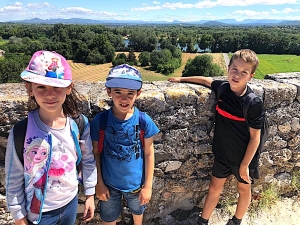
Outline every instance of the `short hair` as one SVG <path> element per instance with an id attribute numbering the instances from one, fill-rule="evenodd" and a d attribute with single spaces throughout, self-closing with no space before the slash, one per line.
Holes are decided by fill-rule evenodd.
<path id="1" fill-rule="evenodd" d="M 253 74 L 256 70 L 259 64 L 259 61 L 257 56 L 255 52 L 249 49 L 241 49 L 237 51 L 232 55 L 229 64 L 230 67 L 233 62 L 233 61 L 237 59 L 241 59 L 247 63 L 251 64 L 252 65 L 252 69 L 251 74 Z"/>

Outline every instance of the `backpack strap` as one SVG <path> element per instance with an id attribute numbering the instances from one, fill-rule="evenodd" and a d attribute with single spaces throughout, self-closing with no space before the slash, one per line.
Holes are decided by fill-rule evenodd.
<path id="1" fill-rule="evenodd" d="M 246 122 L 247 124 L 248 110 L 253 100 L 254 99 L 258 96 L 255 93 L 251 92 L 246 96 L 244 103 L 243 104 L 243 114 Z"/>
<path id="2" fill-rule="evenodd" d="M 105 129 L 106 127 L 108 118 L 109 110 L 107 110 L 103 112 L 99 115 L 99 132 L 98 149 L 98 153 L 102 153 L 104 144 Z"/>
<path id="3" fill-rule="evenodd" d="M 27 129 L 28 117 L 25 118 L 14 125 L 13 134 L 14 138 L 14 142 L 17 155 L 22 164 L 24 164 L 23 151 L 25 138 Z M 76 117 L 73 119 L 75 122 L 77 124 L 80 136 L 81 136 L 84 131 L 86 124 L 87 121 L 85 119 L 82 113 L 80 115 Z M 76 146 L 77 153 L 80 157 L 81 156 L 81 152 L 79 146 Z M 77 164 L 79 163 L 78 161 Z"/>
<path id="4" fill-rule="evenodd" d="M 80 133 L 76 134 L 72 129 L 71 131 L 75 145 L 76 150 L 77 154 L 77 159 L 76 164 L 79 168 L 80 166 L 79 165 L 81 161 L 82 155 L 80 147 L 80 143 L 79 142 L 88 122 L 87 116 L 86 118 L 83 114 L 81 114 L 76 117 L 72 118 L 76 124 L 78 128 L 78 132 Z M 77 169 L 79 170 L 81 169 Z"/>
<path id="5" fill-rule="evenodd" d="M 98 149 L 98 153 L 102 153 L 104 144 L 105 130 L 107 123 L 108 118 L 109 110 L 106 110 L 99 115 L 99 132 Z M 139 137 L 142 143 L 143 148 L 144 146 L 144 139 L 146 123 L 145 118 L 145 113 L 140 111 L 139 112 L 139 124 L 138 126 L 140 131 L 139 133 Z M 138 132 L 138 129 L 137 130 Z"/>
<path id="6" fill-rule="evenodd" d="M 83 114 L 78 115 L 77 117 L 71 118 L 74 120 L 78 127 L 80 136 L 82 135 L 84 131 L 86 126 L 86 122 L 84 116 L 83 118 Z"/>
<path id="7" fill-rule="evenodd" d="M 223 94 L 227 87 L 229 87 L 229 82 L 225 81 L 227 82 L 223 82 L 219 87 L 217 91 L 217 96 L 216 94 L 217 102 L 222 94 Z"/>
<path id="8" fill-rule="evenodd" d="M 218 101 L 221 95 L 223 94 L 227 87 L 229 87 L 229 82 L 225 81 L 227 82 L 223 82 L 218 88 L 216 94 L 215 92 L 216 97 L 216 101 L 213 105 L 211 109 L 213 113 L 213 117 L 211 122 L 207 125 L 207 135 L 210 136 L 210 134 L 214 125 L 216 121 L 216 110 L 217 112 L 216 108 L 218 107 Z"/>
<path id="9" fill-rule="evenodd" d="M 258 147 L 257 150 L 258 154 L 260 154 L 264 146 L 264 145 L 268 138 L 269 134 L 269 124 L 266 115 L 264 117 L 264 122 L 262 127 L 261 130 L 260 142 Z M 254 93 L 252 92 L 247 95 L 243 104 L 243 115 L 244 115 L 247 126 L 249 127 L 248 125 L 247 118 L 248 114 L 248 110 L 253 100 L 257 97 L 259 97 Z"/>
<path id="10" fill-rule="evenodd" d="M 14 143 L 17 155 L 22 164 L 24 165 L 24 161 L 23 152 L 25 138 L 26 134 L 28 119 L 28 117 L 25 118 L 14 125 L 13 131 Z"/>
<path id="11" fill-rule="evenodd" d="M 143 150 L 144 148 L 144 143 L 145 145 L 144 141 L 145 131 L 146 125 L 145 116 L 145 112 L 143 112 L 139 111 L 139 126 L 140 132 L 139 137 L 142 143 Z"/>

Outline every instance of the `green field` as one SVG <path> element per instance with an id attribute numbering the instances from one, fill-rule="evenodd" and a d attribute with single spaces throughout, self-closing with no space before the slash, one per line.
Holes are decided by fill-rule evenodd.
<path id="1" fill-rule="evenodd" d="M 0 40 L 0 46 L 7 43 L 9 41 L 7 40 L 2 40 L 4 39 Z"/>
<path id="2" fill-rule="evenodd" d="M 258 67 L 256 71 L 255 78 L 259 79 L 263 79 L 266 74 L 282 73 L 289 72 L 300 72 L 300 56 L 292 55 L 281 55 L 263 54 L 259 54 L 258 57 L 260 62 Z"/>

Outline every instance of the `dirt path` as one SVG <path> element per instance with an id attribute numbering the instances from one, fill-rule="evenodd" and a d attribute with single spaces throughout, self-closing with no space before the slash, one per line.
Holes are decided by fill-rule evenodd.
<path id="1" fill-rule="evenodd" d="M 255 215 L 247 213 L 244 218 L 241 225 L 276 225 L 283 224 L 296 225 L 300 225 L 300 201 L 298 197 L 298 199 L 288 198 L 284 198 L 275 205 L 268 209 L 262 211 Z M 223 211 L 223 214 L 220 209 L 216 209 L 213 213 L 212 217 L 210 219 L 210 225 L 225 225 L 228 219 L 233 216 L 225 215 Z"/>
<path id="2" fill-rule="evenodd" d="M 228 67 L 230 60 L 227 53 L 222 53 L 224 60 L 226 68 L 226 72 L 228 69 Z"/>

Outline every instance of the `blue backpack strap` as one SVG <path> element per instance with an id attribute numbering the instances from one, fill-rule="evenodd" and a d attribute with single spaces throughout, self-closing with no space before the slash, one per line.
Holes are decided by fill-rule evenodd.
<path id="1" fill-rule="evenodd" d="M 145 116 L 145 112 L 143 112 L 139 111 L 139 126 L 140 132 L 139 136 L 140 140 L 142 143 L 143 149 L 144 147 L 144 138 L 146 125 Z"/>
<path id="2" fill-rule="evenodd" d="M 77 154 L 77 158 L 76 165 L 78 166 L 80 164 L 82 157 L 82 155 L 80 147 L 79 142 L 88 122 L 88 118 L 82 114 L 81 113 L 78 117 L 74 118 L 72 118 L 76 124 L 78 129 L 78 133 L 73 130 L 71 130 L 74 141 Z"/>
<path id="3" fill-rule="evenodd" d="M 99 119 L 99 132 L 98 149 L 98 153 L 102 153 L 104 144 L 105 130 L 107 123 L 108 118 L 109 110 L 107 110 L 105 111 L 101 113 L 100 112 Z"/>

